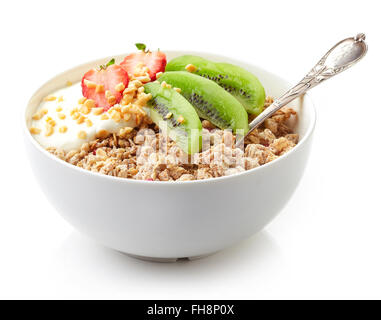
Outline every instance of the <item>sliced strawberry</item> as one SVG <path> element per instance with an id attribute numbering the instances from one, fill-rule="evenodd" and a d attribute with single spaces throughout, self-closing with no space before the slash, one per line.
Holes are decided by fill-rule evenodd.
<path id="1" fill-rule="evenodd" d="M 127 73 L 121 66 L 113 64 L 113 60 L 106 65 L 102 66 L 98 69 L 91 69 L 83 76 L 82 81 L 82 95 L 88 99 L 91 99 L 95 101 L 97 107 L 103 107 L 105 111 L 106 111 L 116 103 L 119 103 L 122 97 L 122 91 L 117 91 L 116 86 L 123 82 L 124 87 L 128 87 L 129 78 Z M 110 99 L 106 97 L 106 91 L 110 91 L 111 95 L 115 97 L 115 99 Z M 97 90 L 94 84 L 99 86 Z M 103 91 L 98 89 L 103 87 Z"/>
<path id="2" fill-rule="evenodd" d="M 120 65 L 127 71 L 130 77 L 133 75 L 136 70 L 137 64 L 142 64 L 148 68 L 148 72 L 152 82 L 153 81 L 156 80 L 156 73 L 160 72 L 164 72 L 167 61 L 166 56 L 163 52 L 159 51 L 155 51 L 153 52 L 149 51 L 145 51 L 145 45 L 137 44 L 138 49 L 142 49 L 140 52 L 129 54 L 123 61 Z"/>

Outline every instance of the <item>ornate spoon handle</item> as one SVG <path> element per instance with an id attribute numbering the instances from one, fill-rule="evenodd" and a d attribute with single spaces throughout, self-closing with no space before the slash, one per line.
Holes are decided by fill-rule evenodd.
<path id="1" fill-rule="evenodd" d="M 249 124 L 249 131 L 246 135 L 256 128 L 266 119 L 272 115 L 278 110 L 293 100 L 302 95 L 312 88 L 324 81 L 349 68 L 361 59 L 367 53 L 367 47 L 364 34 L 358 34 L 356 37 L 345 39 L 336 44 L 333 48 L 328 51 L 312 69 L 300 82 L 278 98 L 267 108 Z"/>

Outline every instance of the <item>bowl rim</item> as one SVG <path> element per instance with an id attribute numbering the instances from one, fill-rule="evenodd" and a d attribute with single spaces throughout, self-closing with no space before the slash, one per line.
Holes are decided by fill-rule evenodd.
<path id="1" fill-rule="evenodd" d="M 118 54 L 118 55 L 101 58 L 79 64 L 52 77 L 35 90 L 22 111 L 22 126 L 24 134 L 32 145 L 41 153 L 49 158 L 70 169 L 76 170 L 80 173 L 94 177 L 94 178 L 109 179 L 118 183 L 126 183 L 152 185 L 174 185 L 216 183 L 221 181 L 239 178 L 240 176 L 247 175 L 260 170 L 264 170 L 272 166 L 285 159 L 298 150 L 307 141 L 314 131 L 316 124 L 316 108 L 314 103 L 309 94 L 304 94 L 303 99 L 308 101 L 311 111 L 311 119 L 305 134 L 298 144 L 285 154 L 272 161 L 260 166 L 231 175 L 200 180 L 180 181 L 161 181 L 139 180 L 111 176 L 87 170 L 71 164 L 55 156 L 42 147 L 32 136 L 28 128 L 25 113 L 33 97 L 38 91 L 57 77 L 64 73 L 67 73 L 80 67 L 86 64 L 95 64 L 101 60 L 106 60 L 112 57 L 120 57 L 124 54 Z M 222 59 L 226 58 L 227 59 L 234 62 L 241 63 L 253 66 L 257 69 L 267 74 L 271 77 L 276 77 L 291 87 L 290 82 L 282 77 L 273 72 L 263 68 L 244 60 L 239 60 L 222 55 L 209 52 L 181 50 L 180 51 L 174 50 L 163 50 L 163 52 L 173 53 L 172 54 L 182 53 L 197 55 L 212 55 Z"/>

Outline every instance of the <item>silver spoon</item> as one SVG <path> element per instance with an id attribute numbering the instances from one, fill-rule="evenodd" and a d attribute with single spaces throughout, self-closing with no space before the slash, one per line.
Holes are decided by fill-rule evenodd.
<path id="1" fill-rule="evenodd" d="M 278 110 L 320 83 L 336 75 L 352 66 L 365 56 L 367 50 L 367 46 L 365 42 L 365 34 L 361 33 L 354 37 L 345 39 L 338 43 L 326 53 L 308 74 L 295 86 L 278 98 L 249 124 L 249 130 L 245 137 Z M 243 142 L 245 138 L 242 138 L 237 142 L 237 146 L 240 146 Z"/>

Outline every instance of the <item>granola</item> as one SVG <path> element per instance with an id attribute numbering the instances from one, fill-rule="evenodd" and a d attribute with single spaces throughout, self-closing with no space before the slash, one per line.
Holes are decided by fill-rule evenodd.
<path id="1" fill-rule="evenodd" d="M 150 131 L 152 135 L 144 135 L 144 140 L 141 136 L 139 130 L 135 129 L 103 138 L 99 138 L 83 144 L 80 150 L 73 150 L 68 152 L 52 147 L 46 149 L 59 158 L 71 164 L 90 171 L 112 176 L 139 180 L 160 181 L 187 181 L 208 179 L 230 175 L 252 169 L 272 161 L 292 149 L 298 142 L 298 134 L 294 133 L 287 123 L 290 117 L 297 115 L 294 109 L 284 108 L 277 112 L 260 127 L 256 129 L 245 139 L 244 150 L 234 147 L 235 138 L 233 134 L 216 128 L 207 121 L 203 121 L 203 141 L 211 141 L 210 147 L 197 154 L 192 155 L 192 159 L 167 137 L 163 137 L 159 132 L 158 127 L 153 124 L 147 124 L 146 129 Z M 167 145 L 166 152 L 155 152 L 159 143 Z M 267 97 L 265 107 L 271 104 L 272 99 Z"/>

